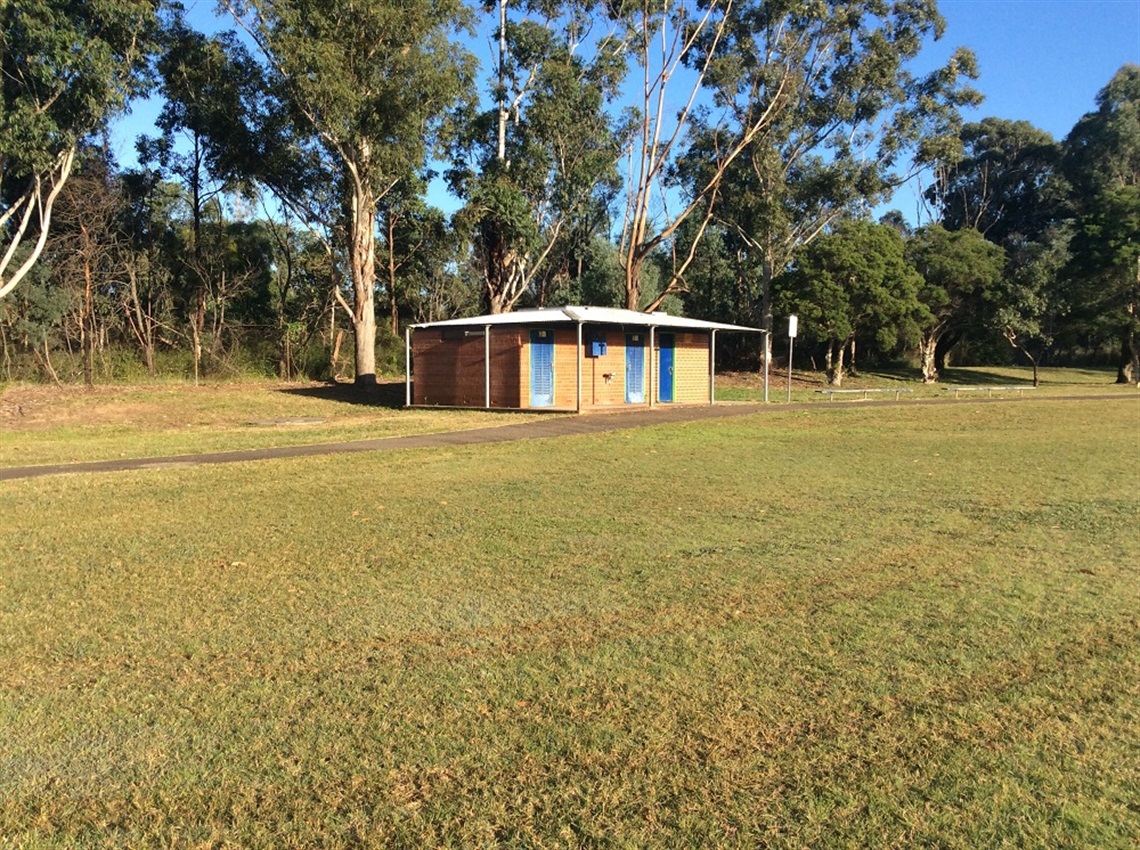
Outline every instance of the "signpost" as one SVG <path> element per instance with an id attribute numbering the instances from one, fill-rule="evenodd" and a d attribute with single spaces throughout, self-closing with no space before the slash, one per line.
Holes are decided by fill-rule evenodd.
<path id="1" fill-rule="evenodd" d="M 788 322 L 789 354 L 788 363 L 787 398 L 787 402 L 791 403 L 792 370 L 794 341 L 798 331 L 798 317 L 795 315 L 790 315 Z"/>

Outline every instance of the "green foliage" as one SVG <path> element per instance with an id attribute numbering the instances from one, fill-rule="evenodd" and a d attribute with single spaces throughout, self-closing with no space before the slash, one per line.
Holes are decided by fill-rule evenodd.
<path id="1" fill-rule="evenodd" d="M 421 168 L 442 113 L 452 106 L 468 79 L 470 59 L 460 46 L 448 40 L 451 32 L 465 24 L 464 8 L 455 0 L 390 3 L 317 2 L 310 0 L 272 2 L 236 0 L 224 4 L 251 34 L 269 61 L 272 93 L 302 121 L 307 121 L 316 137 L 378 197 L 391 181 Z"/>
<path id="2" fill-rule="evenodd" d="M 941 209 L 941 222 L 948 230 L 975 229 L 996 244 L 1006 247 L 1017 241 L 1037 241 L 1063 213 L 1061 197 L 1065 192 L 1056 174 L 1063 150 L 1049 134 L 1024 121 L 986 118 L 961 128 L 960 138 L 964 149 L 963 158 L 936 171 L 936 184 L 927 190 L 926 197 Z"/>
<path id="3" fill-rule="evenodd" d="M 976 77 L 975 59 L 968 50 L 958 49 L 944 66 L 921 76 L 912 69 L 926 39 L 940 39 L 945 25 L 933 2 L 910 0 L 894 4 L 853 2 L 803 4 L 762 2 L 735 4 L 722 38 L 703 37 L 688 62 L 691 67 L 709 59 L 708 85 L 717 105 L 695 133 L 678 175 L 692 195 L 713 179 L 731 137 L 722 121 L 725 113 L 742 125 L 745 117 L 768 111 L 762 129 L 724 173 L 710 212 L 721 224 L 728 249 L 739 269 L 731 280 L 747 289 L 750 302 L 733 320 L 747 322 L 758 312 L 764 328 L 772 327 L 771 281 L 790 266 L 796 253 L 841 219 L 884 201 L 918 167 L 933 162 L 957 144 L 958 108 L 979 103 L 980 95 L 965 82 Z"/>
<path id="4" fill-rule="evenodd" d="M 986 326 L 1004 271 L 1006 255 L 1002 248 L 988 241 L 975 230 L 948 231 L 938 223 L 919 230 L 907 244 L 906 255 L 923 279 L 918 299 L 928 312 L 919 326 L 921 367 L 924 381 L 932 382 L 938 378 L 939 355 L 945 356 L 944 342 L 954 345 L 972 328 Z"/>
<path id="5" fill-rule="evenodd" d="M 306 175 L 300 182 L 266 178 L 340 254 L 352 286 L 356 381 L 365 386 L 375 383 L 376 311 L 376 219 L 379 201 L 401 182 L 421 172 L 443 126 L 443 116 L 468 92 L 472 72 L 469 54 L 451 35 L 466 23 L 466 9 L 459 0 L 355 3 L 348 0 L 231 0 L 223 4 L 256 43 L 264 61 L 265 88 L 250 117 L 277 151 L 301 151 L 303 156 L 285 156 L 285 160 L 300 164 L 285 173 Z"/>
<path id="6" fill-rule="evenodd" d="M 1066 139 L 1065 171 L 1078 194 L 1078 200 L 1087 199 L 1101 191 L 1140 183 L 1140 64 L 1127 64 L 1121 68 L 1098 94 L 1096 99 L 1097 109 L 1083 116 Z"/>
<path id="7" fill-rule="evenodd" d="M 1140 381 L 1140 180 L 1140 65 L 1125 65 L 1097 96 L 1098 109 L 1084 116 L 1066 140 L 1066 171 L 1074 188 L 1077 212 L 1073 237 L 1071 273 L 1079 281 L 1081 311 L 1087 328 L 1119 342 L 1119 382 Z"/>
<path id="8" fill-rule="evenodd" d="M 95 3 L 84 0 L 22 0 L 0 4 L 0 97 L 0 186 L 7 195 L 14 183 L 52 170 L 60 154 L 74 147 L 140 90 L 155 22 L 155 3 L 150 0 L 105 0 Z"/>
<path id="9" fill-rule="evenodd" d="M 485 308 L 495 312 L 509 310 L 523 298 L 539 303 L 561 298 L 557 291 L 568 284 L 589 242 L 609 228 L 609 206 L 622 185 L 616 169 L 623 137 L 610 111 L 625 73 L 625 61 L 617 42 L 605 37 L 591 2 L 569 0 L 562 2 L 508 4 L 505 14 L 504 44 L 491 85 L 494 108 L 465 114 L 450 149 L 449 186 L 465 203 L 458 220 L 470 238 L 476 267 L 483 281 Z"/>
<path id="10" fill-rule="evenodd" d="M 920 229 L 907 244 L 907 255 L 921 276 L 923 283 L 918 297 L 930 313 L 923 325 L 924 330 L 944 329 L 956 324 L 968 323 L 982 313 L 994 296 L 995 288 L 1001 280 L 1005 262 L 1005 253 L 975 230 L 949 231 L 936 224 Z"/>
<path id="11" fill-rule="evenodd" d="M 73 0 L 24 0 L 0 3 L 0 299 L 9 293 L 27 276 L 46 244 L 54 201 L 70 176 L 79 144 L 142 87 L 154 21 L 154 3 L 147 0 L 106 0 L 96 3 Z"/>
<path id="12" fill-rule="evenodd" d="M 889 354 L 901 344 L 917 342 L 919 328 L 929 322 L 930 314 L 917 298 L 923 280 L 905 258 L 903 239 L 895 228 L 862 220 L 844 222 L 832 232 L 816 239 L 798 254 L 795 270 L 776 281 L 777 301 L 782 313 L 799 315 L 804 324 L 805 337 L 825 343 L 828 347 L 829 383 L 841 384 L 844 373 L 843 351 L 859 336 L 873 339 L 880 350 Z"/>

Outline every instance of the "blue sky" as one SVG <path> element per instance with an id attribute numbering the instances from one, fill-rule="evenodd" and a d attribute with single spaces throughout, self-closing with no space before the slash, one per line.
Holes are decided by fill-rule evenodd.
<path id="1" fill-rule="evenodd" d="M 939 7 L 948 24 L 943 40 L 929 45 L 920 58 L 922 69 L 937 67 L 958 45 L 972 48 L 979 60 L 980 77 L 976 85 L 987 97 L 981 107 L 966 114 L 969 121 L 989 116 L 1028 121 L 1060 139 L 1064 137 L 1082 115 L 1095 109 L 1095 95 L 1125 63 L 1140 63 L 1140 0 L 940 0 Z M 159 106 L 145 102 L 115 124 L 112 138 L 122 165 L 134 164 L 134 139 L 140 132 L 154 132 L 151 124 Z M 913 220 L 920 219 L 914 188 L 900 192 L 891 204 Z M 200 23 L 210 20 L 213 3 L 208 0 L 189 0 L 193 20 Z M 434 202 L 451 209 L 445 198 L 432 198 Z"/>
<path id="2" fill-rule="evenodd" d="M 981 106 L 964 114 L 971 122 L 990 116 L 1013 120 L 1025 120 L 1061 140 L 1084 114 L 1094 110 L 1096 95 L 1125 63 L 1140 63 L 1140 0 L 940 0 L 939 8 L 948 24 L 943 39 L 926 47 L 920 61 L 936 68 L 957 46 L 967 46 L 977 55 L 980 75 L 975 85 L 986 97 Z M 917 185 L 898 192 L 890 204 L 912 220 L 924 223 L 916 202 Z"/>
<path id="3" fill-rule="evenodd" d="M 977 85 L 987 98 L 973 118 L 994 116 L 1015 120 L 1026 120 L 1062 139 L 1082 115 L 1094 108 L 1096 94 L 1124 63 L 1140 63 L 1140 0 L 941 0 L 939 7 L 948 24 L 943 40 L 929 48 L 931 58 L 944 58 L 951 46 L 966 45 L 978 55 L 981 75 Z"/>

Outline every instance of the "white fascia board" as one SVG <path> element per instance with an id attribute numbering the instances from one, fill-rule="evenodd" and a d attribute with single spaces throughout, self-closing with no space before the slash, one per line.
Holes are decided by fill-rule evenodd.
<path id="1" fill-rule="evenodd" d="M 559 323 L 573 323 L 575 320 L 569 316 L 561 309 L 533 309 L 514 312 L 415 324 L 411 326 L 417 329 L 443 327 L 477 327 L 504 325 Z"/>
<path id="2" fill-rule="evenodd" d="M 647 313 L 615 308 L 591 307 L 565 307 L 565 311 L 579 321 L 595 324 L 613 324 L 643 327 L 655 327 L 682 330 L 722 330 L 746 332 L 760 332 L 761 329 L 673 316 L 663 313 Z"/>
<path id="3" fill-rule="evenodd" d="M 560 308 L 522 310 L 515 312 L 416 324 L 413 328 L 504 326 L 534 324 L 591 324 L 704 331 L 718 330 L 739 332 L 762 333 L 762 329 L 674 316 L 663 313 L 647 313 L 617 308 L 581 306 L 568 306 Z"/>

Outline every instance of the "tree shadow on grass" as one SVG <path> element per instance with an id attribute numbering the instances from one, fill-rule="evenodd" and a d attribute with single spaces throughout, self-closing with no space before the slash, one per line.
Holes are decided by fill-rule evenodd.
<path id="1" fill-rule="evenodd" d="M 951 386 L 976 385 L 980 386 L 997 385 L 1007 386 L 1012 385 L 1032 384 L 1032 372 L 1028 371 L 1025 376 L 1012 376 L 1008 373 L 1001 373 L 972 369 L 966 370 L 946 369 L 939 374 L 939 383 Z"/>
<path id="2" fill-rule="evenodd" d="M 378 408 L 403 409 L 406 399 L 406 384 L 402 381 L 378 381 L 375 387 L 358 387 L 351 383 L 332 383 L 323 385 L 295 388 L 284 388 L 277 391 L 286 394 L 329 401 Z"/>

